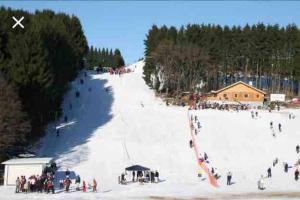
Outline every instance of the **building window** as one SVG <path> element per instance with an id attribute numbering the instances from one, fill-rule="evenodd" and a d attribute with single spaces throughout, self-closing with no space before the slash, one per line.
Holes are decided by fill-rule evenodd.
<path id="1" fill-rule="evenodd" d="M 256 97 L 259 98 L 259 94 L 257 94 Z"/>
<path id="2" fill-rule="evenodd" d="M 245 94 L 244 97 L 247 98 L 248 98 L 248 94 Z"/>
<path id="3" fill-rule="evenodd" d="M 235 94 L 234 97 L 237 98 L 238 96 L 238 94 Z"/>
<path id="4" fill-rule="evenodd" d="M 226 98 L 227 96 L 226 92 L 224 95 L 223 93 L 223 97 Z"/>

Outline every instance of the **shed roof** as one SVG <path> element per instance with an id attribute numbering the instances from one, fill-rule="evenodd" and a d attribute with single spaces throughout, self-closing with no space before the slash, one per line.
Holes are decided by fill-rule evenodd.
<path id="1" fill-rule="evenodd" d="M 242 81 L 238 81 L 238 82 L 232 84 L 226 87 L 220 89 L 216 91 L 210 91 L 213 93 L 218 93 L 227 89 L 235 86 L 239 84 L 242 84 L 254 90 L 255 90 L 260 93 L 265 94 L 266 94 L 265 92 L 248 84 Z"/>
<path id="2" fill-rule="evenodd" d="M 128 167 L 124 170 L 129 171 L 146 171 L 151 170 L 149 168 L 138 165 L 135 165 Z"/>
<path id="3" fill-rule="evenodd" d="M 9 165 L 26 164 L 47 164 L 49 163 L 54 159 L 50 157 L 44 157 L 42 158 L 19 158 L 11 159 L 1 163 L 2 164 Z"/>

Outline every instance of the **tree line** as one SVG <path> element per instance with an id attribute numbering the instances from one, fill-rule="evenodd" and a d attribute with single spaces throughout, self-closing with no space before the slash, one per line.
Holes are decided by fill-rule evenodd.
<path id="1" fill-rule="evenodd" d="M 94 67 L 108 67 L 117 68 L 121 67 L 125 65 L 124 60 L 119 49 L 115 49 L 114 51 L 111 49 L 105 48 L 99 49 L 101 48 L 95 48 L 92 46 L 88 49 L 87 58 L 87 63 L 88 67 L 92 69 Z"/>
<path id="2" fill-rule="evenodd" d="M 49 10 L 39 11 L 32 13 L 25 11 L 1 7 L 0 10 L 0 152 L 4 152 L 11 147 L 23 146 L 37 137 L 41 136 L 45 127 L 49 121 L 54 120 L 60 115 L 61 111 L 60 107 L 63 99 L 63 95 L 68 88 L 69 84 L 77 75 L 79 70 L 83 68 L 83 59 L 87 52 L 88 48 L 87 42 L 80 21 L 76 16 L 72 16 L 62 13 L 55 13 Z M 14 30 L 12 27 L 14 23 L 11 16 L 15 16 L 18 20 L 24 15 L 23 23 L 25 28 L 16 27 Z"/>
<path id="3" fill-rule="evenodd" d="M 192 92 L 197 91 L 208 92 L 212 90 L 216 90 L 240 80 L 251 83 L 257 87 L 271 93 L 285 93 L 289 95 L 300 95 L 300 32 L 297 26 L 293 24 L 282 27 L 278 25 L 266 25 L 262 23 L 251 25 L 247 24 L 244 26 L 225 26 L 206 24 L 190 24 L 179 28 L 163 26 L 158 28 L 155 24 L 149 31 L 144 42 L 145 46 L 145 62 L 144 73 L 146 82 L 159 91 L 177 95 L 184 91 Z"/>

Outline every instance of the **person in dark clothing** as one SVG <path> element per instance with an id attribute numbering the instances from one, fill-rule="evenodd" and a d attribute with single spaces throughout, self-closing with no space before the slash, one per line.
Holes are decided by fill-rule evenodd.
<path id="1" fill-rule="evenodd" d="M 297 144 L 296 149 L 297 155 L 300 151 L 300 146 L 298 145 Z"/>
<path id="2" fill-rule="evenodd" d="M 278 125 L 279 132 L 283 131 L 282 130 L 281 126 L 282 127 L 281 123 L 280 122 Z"/>
<path id="3" fill-rule="evenodd" d="M 205 161 L 209 158 L 208 157 L 206 153 L 205 151 L 204 154 L 204 159 Z"/>
<path id="4" fill-rule="evenodd" d="M 267 177 L 270 178 L 272 177 L 271 168 L 269 167 L 267 171 Z"/>
<path id="5" fill-rule="evenodd" d="M 215 171 L 214 172 L 214 168 L 213 169 L 212 167 L 211 172 L 213 175 Z"/>
<path id="6" fill-rule="evenodd" d="M 270 125 L 270 129 L 274 128 L 273 127 L 273 122 L 271 120 Z"/>
<path id="7" fill-rule="evenodd" d="M 56 137 L 59 137 L 59 132 L 60 132 L 58 128 L 56 131 Z"/>
<path id="8" fill-rule="evenodd" d="M 294 174 L 295 176 L 295 181 L 298 181 L 299 177 L 299 171 L 300 170 L 296 169 Z"/>
<path id="9" fill-rule="evenodd" d="M 155 173 L 155 182 L 158 183 L 159 181 L 159 172 L 157 170 Z"/>
<path id="10" fill-rule="evenodd" d="M 284 172 L 286 172 L 287 174 L 288 170 L 288 164 L 286 162 L 284 165 Z"/>
<path id="11" fill-rule="evenodd" d="M 68 168 L 65 173 L 66 176 L 70 175 L 70 172 Z"/>
<path id="12" fill-rule="evenodd" d="M 154 181 L 155 175 L 153 171 L 151 171 L 150 175 L 151 183 L 155 182 Z"/>
<path id="13" fill-rule="evenodd" d="M 66 116 L 64 116 L 64 121 L 67 122 L 68 121 L 68 117 Z"/>
<path id="14" fill-rule="evenodd" d="M 193 141 L 191 139 L 189 143 L 190 144 L 190 148 L 194 147 L 193 146 Z"/>
<path id="15" fill-rule="evenodd" d="M 232 173 L 230 172 L 228 172 L 227 177 L 227 185 L 231 185 Z"/>
<path id="16" fill-rule="evenodd" d="M 135 180 L 135 171 L 133 171 L 132 174 L 132 182 L 136 181 Z"/>

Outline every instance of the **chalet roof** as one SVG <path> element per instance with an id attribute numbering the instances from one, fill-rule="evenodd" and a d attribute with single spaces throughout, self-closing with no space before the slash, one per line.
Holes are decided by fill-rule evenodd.
<path id="1" fill-rule="evenodd" d="M 242 81 L 238 81 L 238 82 L 232 84 L 228 86 L 223 88 L 216 91 L 210 91 L 213 93 L 220 93 L 220 92 L 232 87 L 237 86 L 235 85 L 241 84 L 245 85 L 245 86 L 257 91 L 258 92 L 263 94 L 267 94 L 265 92 L 250 85 Z"/>
<path id="2" fill-rule="evenodd" d="M 42 158 L 19 158 L 11 159 L 1 163 L 1 164 L 5 164 L 5 165 L 9 164 L 10 165 L 27 164 L 47 164 L 49 163 L 54 159 L 49 157 L 44 157 Z"/>

